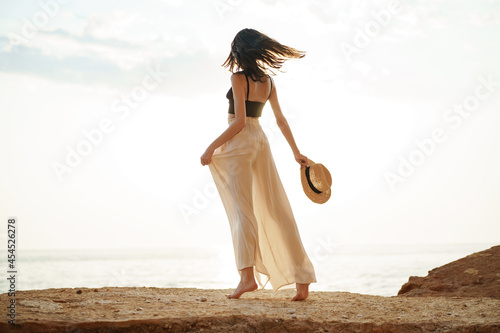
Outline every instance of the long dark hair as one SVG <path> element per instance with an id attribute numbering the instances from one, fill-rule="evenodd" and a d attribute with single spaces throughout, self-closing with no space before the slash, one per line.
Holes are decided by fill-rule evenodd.
<path id="1" fill-rule="evenodd" d="M 228 68 L 233 74 L 236 69 L 241 69 L 255 81 L 267 76 L 268 72 L 275 75 L 272 69 L 280 70 L 285 61 L 289 59 L 298 59 L 305 56 L 305 52 L 296 49 L 282 44 L 262 33 L 256 30 L 247 28 L 238 32 L 231 44 L 231 51 L 228 57 L 222 66 Z"/>

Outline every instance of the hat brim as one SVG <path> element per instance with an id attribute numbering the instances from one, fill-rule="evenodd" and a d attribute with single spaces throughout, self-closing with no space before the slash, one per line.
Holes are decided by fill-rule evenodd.
<path id="1" fill-rule="evenodd" d="M 309 185 L 306 174 L 306 166 L 302 166 L 301 169 L 301 181 L 303 189 L 304 192 L 309 199 L 314 202 L 320 204 L 322 204 L 328 201 L 331 195 L 331 189 L 329 188 L 326 190 L 320 193 L 316 193 Z M 312 160 L 308 159 L 308 166 L 311 166 L 315 164 Z"/>

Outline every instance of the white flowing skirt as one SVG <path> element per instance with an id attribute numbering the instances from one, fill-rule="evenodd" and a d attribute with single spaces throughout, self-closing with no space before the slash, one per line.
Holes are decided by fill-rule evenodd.
<path id="1" fill-rule="evenodd" d="M 215 150 L 209 167 L 223 204 L 229 221 L 237 268 L 240 274 L 243 268 L 254 267 L 254 271 L 260 290 L 269 282 L 274 290 L 295 288 L 295 283 L 307 284 L 317 282 L 313 266 L 304 249 L 289 201 L 277 171 L 268 141 L 259 122 L 259 118 L 246 117 L 246 126 L 232 138 Z M 233 114 L 228 114 L 229 125 L 235 118 Z"/>

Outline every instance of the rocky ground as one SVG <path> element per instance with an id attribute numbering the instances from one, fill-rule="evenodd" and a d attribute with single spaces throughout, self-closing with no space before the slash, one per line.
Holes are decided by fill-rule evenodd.
<path id="1" fill-rule="evenodd" d="M 5 293 L 0 295 L 0 303 L 5 312 L 0 323 L 0 332 L 211 332 L 398 332 L 500 332 L 500 278 L 499 274 L 500 246 L 480 252 L 433 270 L 424 278 L 411 277 L 408 283 L 403 286 L 400 292 L 402 296 L 386 297 L 337 292 L 311 292 L 307 301 L 291 302 L 295 290 L 272 291 L 264 290 L 244 294 L 240 300 L 228 299 L 224 295 L 231 293 L 233 289 L 221 290 L 131 287 L 71 288 L 18 291 L 15 296 L 16 326 L 8 325 L 7 308 L 11 298 Z"/>
<path id="2" fill-rule="evenodd" d="M 290 302 L 295 290 L 272 291 L 266 290 L 245 294 L 238 300 L 224 298 L 231 290 L 174 289 L 136 287 L 112 287 L 95 289 L 55 289 L 23 291 L 16 293 L 16 323 L 15 332 L 211 332 L 423 332 L 500 332 L 500 299 L 479 297 L 385 297 L 336 292 L 311 292 L 309 300 L 299 302 Z M 0 332 L 7 332 L 9 327 L 5 319 L 0 324 Z M 0 304 L 8 304 L 7 295 L 3 293 L 0 297 Z"/>

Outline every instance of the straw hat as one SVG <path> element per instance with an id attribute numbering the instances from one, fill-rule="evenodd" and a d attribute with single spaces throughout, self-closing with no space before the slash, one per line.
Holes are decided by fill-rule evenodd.
<path id="1" fill-rule="evenodd" d="M 323 165 L 314 163 L 311 159 L 308 159 L 308 166 L 301 166 L 301 180 L 303 189 L 308 198 L 314 202 L 319 204 L 323 204 L 329 200 L 331 194 L 331 190 L 332 180 L 331 175 L 327 168 Z"/>

